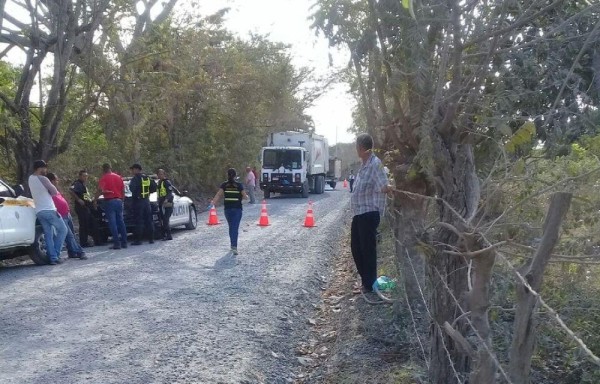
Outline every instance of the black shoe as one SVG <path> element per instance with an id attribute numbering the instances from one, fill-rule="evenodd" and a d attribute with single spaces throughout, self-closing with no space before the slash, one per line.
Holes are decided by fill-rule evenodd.
<path id="1" fill-rule="evenodd" d="M 130 244 L 133 246 L 137 246 L 142 245 L 142 242 L 140 241 L 135 241 Z"/>
<path id="2" fill-rule="evenodd" d="M 174 239 L 170 236 L 166 238 L 166 240 L 170 240 L 169 241 Z"/>
<path id="3" fill-rule="evenodd" d="M 154 240 L 150 240 L 149 243 L 150 244 L 154 244 Z"/>
<path id="4" fill-rule="evenodd" d="M 52 259 L 49 263 L 49 265 L 55 265 L 59 264 L 57 261 L 53 260 Z"/>
<path id="5" fill-rule="evenodd" d="M 89 248 L 94 246 L 92 245 L 87 243 L 85 244 L 84 244 L 79 245 L 83 248 Z M 99 245 L 101 245 L 100 243 Z"/>
<path id="6" fill-rule="evenodd" d="M 114 246 L 109 247 L 109 249 L 114 250 L 118 250 L 122 248 L 123 247 L 116 245 L 112 245 Z"/>
<path id="7" fill-rule="evenodd" d="M 128 248 L 128 244 L 127 243 L 123 243 L 122 245 L 121 243 L 121 248 L 125 249 Z"/>

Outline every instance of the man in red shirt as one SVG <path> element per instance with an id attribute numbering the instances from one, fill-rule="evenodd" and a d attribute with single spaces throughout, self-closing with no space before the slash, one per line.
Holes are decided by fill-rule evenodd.
<path id="1" fill-rule="evenodd" d="M 103 171 L 103 175 L 100 179 L 98 192 L 96 198 L 103 194 L 103 202 L 102 207 L 106 216 L 114 245 L 109 249 L 116 249 L 127 248 L 127 233 L 123 217 L 124 183 L 121 176 L 112 172 L 110 164 L 106 163 L 102 165 Z"/>

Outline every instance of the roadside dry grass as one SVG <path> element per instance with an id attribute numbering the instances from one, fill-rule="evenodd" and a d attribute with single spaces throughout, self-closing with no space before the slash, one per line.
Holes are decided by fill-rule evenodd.
<path id="1" fill-rule="evenodd" d="M 367 303 L 361 295 L 353 294 L 352 287 L 357 280 L 357 276 L 351 254 L 348 235 L 344 238 L 333 264 L 333 273 L 322 294 L 322 300 L 316 311 L 314 328 L 309 338 L 297 348 L 296 353 L 305 368 L 295 382 L 304 384 L 313 383 L 338 384 L 363 383 L 405 384 L 424 383 L 424 374 L 422 354 L 414 333 L 410 315 L 405 307 L 401 282 L 398 278 L 398 288 L 387 294 L 397 301 L 394 305 L 374 305 Z M 401 275 L 395 266 L 394 257 L 393 234 L 389 227 L 381 225 L 382 239 L 379 247 L 378 274 L 397 278 Z"/>

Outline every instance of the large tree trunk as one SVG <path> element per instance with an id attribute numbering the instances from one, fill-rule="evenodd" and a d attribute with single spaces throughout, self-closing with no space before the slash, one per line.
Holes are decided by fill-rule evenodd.
<path id="1" fill-rule="evenodd" d="M 427 259 L 427 272 L 431 290 L 431 301 L 430 306 L 434 322 L 432 326 L 430 376 L 431 383 L 446 384 L 462 382 L 470 370 L 470 357 L 467 351 L 441 330 L 446 323 L 455 324 L 455 329 L 462 335 L 466 335 L 467 327 L 465 319 L 454 321 L 463 314 L 459 307 L 467 308 L 465 301 L 468 290 L 468 267 L 466 258 L 462 256 L 449 255 L 445 252 L 450 248 L 462 248 L 458 234 L 448 226 L 440 226 L 434 235 L 435 253 Z M 459 231 L 464 230 L 465 224 L 475 214 L 479 199 L 479 181 L 476 177 L 471 144 L 447 144 L 437 135 L 434 142 L 434 149 L 437 155 L 436 164 L 440 181 L 437 185 L 437 196 L 442 199 L 439 203 L 440 221 L 449 224 Z"/>
<path id="2" fill-rule="evenodd" d="M 515 384 L 528 384 L 530 380 L 531 360 L 535 343 L 535 334 L 537 323 L 534 313 L 538 305 L 538 298 L 517 277 L 516 291 L 517 299 L 513 338 L 509 354 L 509 373 L 511 381 Z M 561 192 L 553 194 L 543 226 L 544 233 L 540 244 L 533 259 L 519 271 L 534 291 L 539 292 L 543 279 L 543 275 L 559 236 L 560 226 L 569 209 L 572 197 L 572 193 Z"/>
<path id="3" fill-rule="evenodd" d="M 472 368 L 469 383 L 494 383 L 497 369 L 496 364 L 491 354 L 493 350 L 491 335 L 491 331 L 488 316 L 488 310 L 490 305 L 489 296 L 492 274 L 495 261 L 495 251 L 491 250 L 476 256 L 472 259 L 473 281 L 473 286 L 468 296 L 471 322 L 478 336 L 478 343 L 473 358 Z"/>
<path id="4" fill-rule="evenodd" d="M 423 300 L 420 286 L 425 277 L 422 246 L 419 252 L 419 241 L 427 242 L 423 237 L 425 230 L 424 225 L 427 206 L 427 182 L 419 175 L 412 178 L 408 172 L 408 165 L 398 166 L 394 173 L 394 178 L 396 182 L 396 189 L 407 193 L 400 193 L 395 196 L 394 202 L 395 234 L 397 240 L 395 244 L 396 259 L 403 273 L 405 291 L 408 297 L 409 305 L 423 307 L 427 304 Z"/>

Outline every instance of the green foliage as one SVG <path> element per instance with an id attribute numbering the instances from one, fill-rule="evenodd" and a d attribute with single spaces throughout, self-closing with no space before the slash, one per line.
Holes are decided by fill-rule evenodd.
<path id="1" fill-rule="evenodd" d="M 532 144 L 536 132 L 534 122 L 528 121 L 523 124 L 512 136 L 505 144 L 506 151 L 510 154 L 515 154 L 519 148 L 521 149 Z"/>

